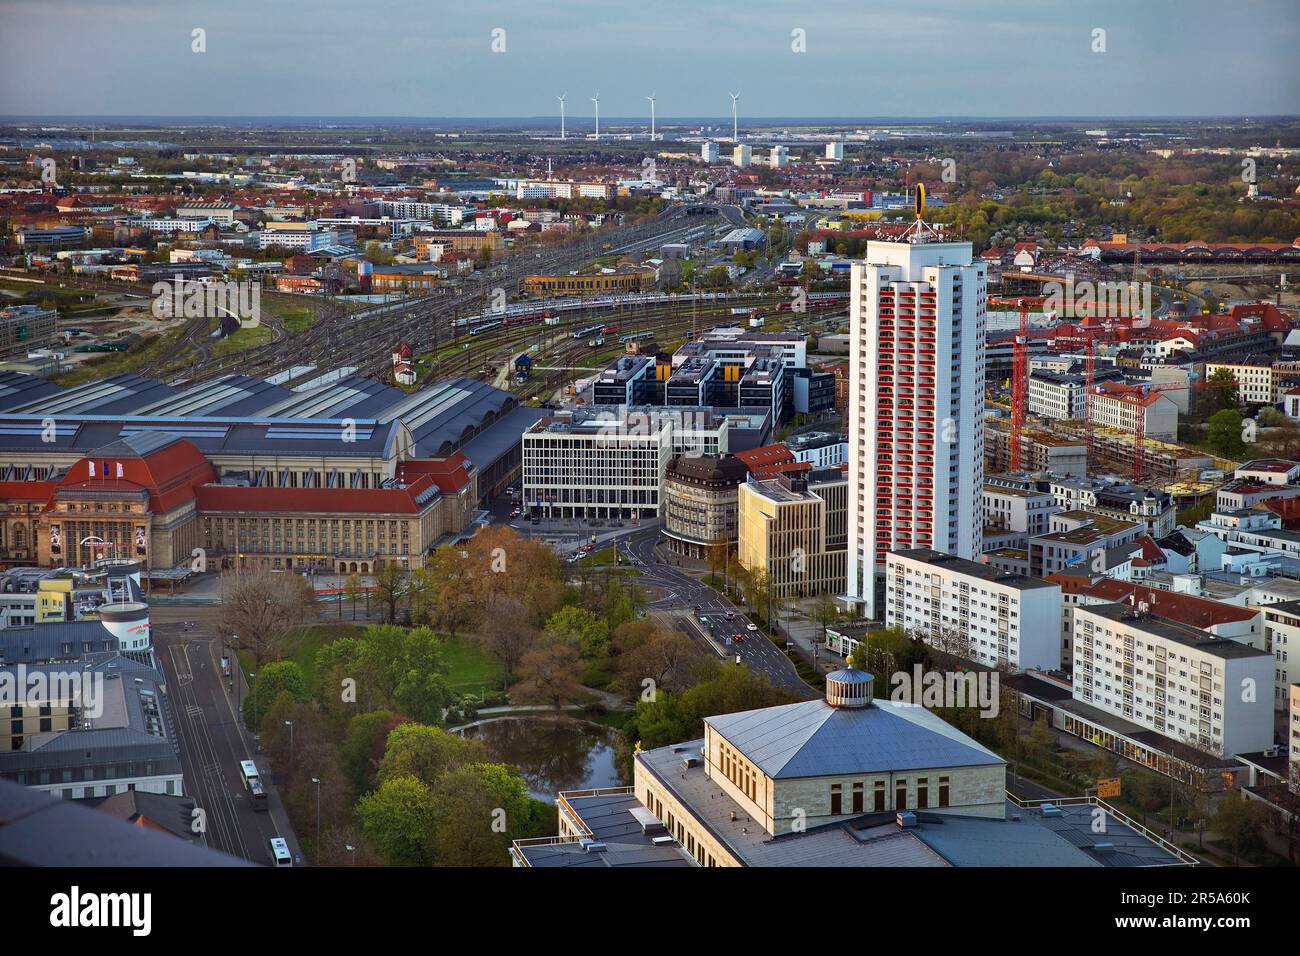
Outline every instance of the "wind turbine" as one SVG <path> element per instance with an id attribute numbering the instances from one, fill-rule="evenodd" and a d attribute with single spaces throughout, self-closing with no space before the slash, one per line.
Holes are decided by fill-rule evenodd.
<path id="1" fill-rule="evenodd" d="M 728 93 L 732 101 L 733 123 L 733 141 L 739 144 L 738 134 L 737 103 L 740 94 L 737 92 L 735 93 Z"/>
<path id="2" fill-rule="evenodd" d="M 561 141 L 565 140 L 565 102 L 567 93 L 557 95 L 556 99 L 559 101 L 560 107 L 561 129 Z"/>
<path id="3" fill-rule="evenodd" d="M 651 121 L 650 134 L 650 139 L 652 143 L 655 139 L 655 110 L 656 96 L 654 92 L 646 98 L 650 104 Z"/>
<path id="4" fill-rule="evenodd" d="M 595 139 L 597 143 L 599 140 L 599 106 L 600 94 L 598 93 L 593 97 L 591 99 L 595 105 Z"/>

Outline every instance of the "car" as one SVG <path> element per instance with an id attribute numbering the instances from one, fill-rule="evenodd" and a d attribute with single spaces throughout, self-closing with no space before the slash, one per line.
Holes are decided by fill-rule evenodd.
<path id="1" fill-rule="evenodd" d="M 540 525 L 541 521 L 540 517 L 535 516 L 530 519 L 531 520 L 531 524 L 536 525 Z"/>
<path id="2" fill-rule="evenodd" d="M 749 621 L 746 626 L 746 630 L 756 632 L 758 629 L 757 625 Z"/>
<path id="3" fill-rule="evenodd" d="M 697 611 L 701 610 L 701 605 L 696 603 L 693 607 L 693 609 Z"/>
<path id="4" fill-rule="evenodd" d="M 725 617 L 726 620 L 730 621 L 735 620 L 736 615 L 734 611 L 727 611 Z"/>
<path id="5" fill-rule="evenodd" d="M 737 633 L 739 634 L 734 635 L 732 639 L 738 643 L 743 643 L 745 638 L 743 634 Z"/>

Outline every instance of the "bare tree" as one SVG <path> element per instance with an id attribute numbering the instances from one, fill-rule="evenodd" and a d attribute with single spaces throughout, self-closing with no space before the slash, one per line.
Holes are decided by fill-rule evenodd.
<path id="1" fill-rule="evenodd" d="M 546 703 L 558 710 L 565 704 L 577 702 L 586 696 L 581 682 L 582 664 L 576 645 L 571 641 L 548 638 L 538 643 L 523 656 L 519 665 L 520 682 L 512 689 L 512 697 L 520 701 Z"/>
<path id="2" fill-rule="evenodd" d="M 269 656 L 281 656 L 279 644 L 289 631 L 316 619 L 318 615 L 313 589 L 302 576 L 294 573 L 276 573 L 263 569 L 229 572 L 223 576 L 223 601 L 218 627 L 221 633 L 238 646 L 253 651 L 259 663 Z"/>
<path id="3" fill-rule="evenodd" d="M 489 598 L 484 607 L 481 623 L 478 632 L 478 639 L 484 650 L 501 664 L 507 680 L 513 679 L 515 667 L 537 640 L 537 631 L 529 625 L 527 612 L 521 601 L 510 596 L 498 595 Z"/>

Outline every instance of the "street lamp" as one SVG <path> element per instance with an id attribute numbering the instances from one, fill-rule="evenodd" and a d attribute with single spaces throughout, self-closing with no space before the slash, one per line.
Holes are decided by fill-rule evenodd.
<path id="1" fill-rule="evenodd" d="M 351 861 L 351 865 L 355 867 L 355 861 L 356 857 L 355 853 L 356 847 L 350 844 L 345 844 L 344 847 L 346 851 L 350 854 Z"/>
<path id="2" fill-rule="evenodd" d="M 320 852 L 320 830 L 321 808 L 321 780 L 317 777 L 312 777 L 311 781 L 316 787 L 317 806 L 316 821 L 316 852 L 318 859 Z"/>
<path id="3" fill-rule="evenodd" d="M 290 732 L 291 751 L 290 770 L 292 772 L 294 760 L 294 744 L 293 721 L 285 720 L 284 725 L 288 727 Z"/>

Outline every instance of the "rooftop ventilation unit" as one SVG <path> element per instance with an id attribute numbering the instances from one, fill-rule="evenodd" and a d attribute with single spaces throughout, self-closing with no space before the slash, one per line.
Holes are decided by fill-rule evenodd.
<path id="1" fill-rule="evenodd" d="M 676 842 L 673 837 L 666 835 L 654 836 L 651 841 L 654 846 L 671 846 Z"/>
<path id="2" fill-rule="evenodd" d="M 899 828 L 904 829 L 909 829 L 916 828 L 918 824 L 916 815 L 909 811 L 903 811 L 896 814 L 896 822 Z"/>
<path id="3" fill-rule="evenodd" d="M 1061 817 L 1062 813 L 1061 809 L 1055 805 L 1050 803 L 1041 804 L 1040 812 L 1043 817 Z"/>
<path id="4" fill-rule="evenodd" d="M 598 853 L 607 851 L 607 846 L 605 843 L 586 838 L 579 841 L 579 844 L 586 853 Z"/>

